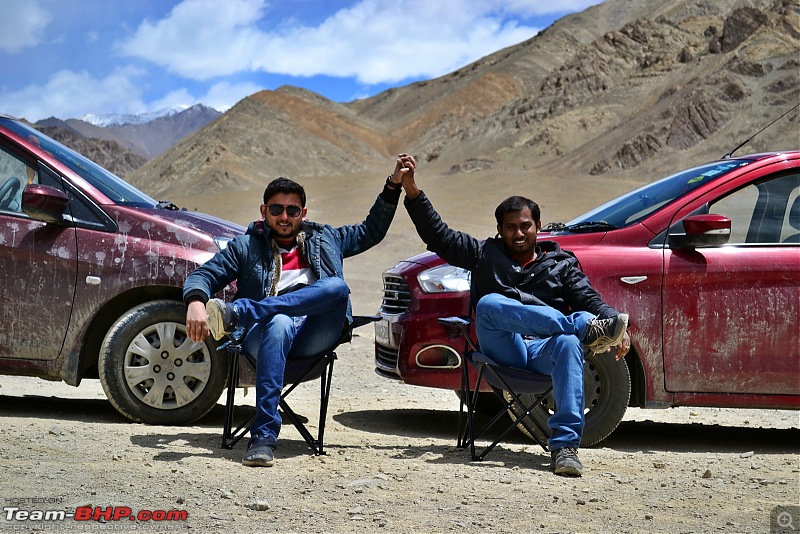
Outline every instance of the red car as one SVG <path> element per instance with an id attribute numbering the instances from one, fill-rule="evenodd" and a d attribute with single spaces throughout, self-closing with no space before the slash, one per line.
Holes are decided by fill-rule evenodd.
<path id="1" fill-rule="evenodd" d="M 99 378 L 109 401 L 127 418 L 140 422 L 177 424 L 191 422 L 203 416 L 215 405 L 225 387 L 227 364 L 224 354 L 217 355 L 213 342 L 193 343 L 186 337 L 182 285 L 187 274 L 215 253 L 244 228 L 206 215 L 180 210 L 168 202 L 155 201 L 96 164 L 15 119 L 0 115 L 0 288 L 3 302 L 0 311 L 0 374 L 34 376 L 78 385 L 83 378 Z"/>
<path id="2" fill-rule="evenodd" d="M 678 173 L 625 194 L 565 224 L 548 224 L 537 237 L 541 240 L 554 240 L 576 255 L 592 283 L 608 304 L 630 314 L 631 351 L 619 366 L 609 354 L 588 356 L 585 368 L 586 398 L 586 423 L 583 446 L 601 442 L 619 425 L 627 407 L 703 406 L 796 409 L 800 408 L 800 152 L 784 152 L 725 158 Z M 433 253 L 424 253 L 398 263 L 383 274 L 384 296 L 381 310 L 382 320 L 375 325 L 376 370 L 380 375 L 416 385 L 458 390 L 463 340 L 449 338 L 436 318 L 468 313 L 469 273 L 446 263 Z M 533 415 L 544 422 L 550 416 L 551 404 Z"/>

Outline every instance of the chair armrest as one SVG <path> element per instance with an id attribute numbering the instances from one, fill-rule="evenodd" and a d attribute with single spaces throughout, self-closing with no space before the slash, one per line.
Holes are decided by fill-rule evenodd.
<path id="1" fill-rule="evenodd" d="M 361 315 L 357 316 L 353 316 L 353 321 L 351 324 L 351 329 L 359 328 L 360 327 L 381 320 L 381 316 L 377 315 Z"/>
<path id="2" fill-rule="evenodd" d="M 438 318 L 437 321 L 444 326 L 445 330 L 453 337 L 463 336 L 472 351 L 478 351 L 477 342 L 475 342 L 471 339 L 469 330 L 472 323 L 472 318 L 454 316 L 453 317 Z"/>

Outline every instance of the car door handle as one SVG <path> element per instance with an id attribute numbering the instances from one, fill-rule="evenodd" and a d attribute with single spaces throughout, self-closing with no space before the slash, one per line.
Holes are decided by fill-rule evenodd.
<path id="1" fill-rule="evenodd" d="M 645 281 L 649 277 L 645 276 L 628 276 L 624 277 L 620 277 L 621 281 L 627 284 L 632 285 Z"/>

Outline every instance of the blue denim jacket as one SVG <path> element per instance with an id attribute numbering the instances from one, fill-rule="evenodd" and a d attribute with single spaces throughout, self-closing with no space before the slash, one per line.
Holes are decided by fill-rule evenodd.
<path id="1" fill-rule="evenodd" d="M 275 275 L 273 251 L 270 241 L 270 231 L 261 220 L 250 224 L 245 234 L 232 239 L 225 248 L 190 274 L 184 283 L 183 298 L 187 304 L 192 300 L 199 299 L 205 302 L 213 295 L 235 280 L 237 284 L 237 297 L 261 300 L 266 297 Z M 378 197 L 362 223 L 337 227 L 306 221 L 301 226 L 306 235 L 306 260 L 318 279 L 334 276 L 344 279 L 343 270 L 343 260 L 367 250 L 376 245 L 385 237 L 397 208 L 397 203 L 387 202 L 385 192 Z M 352 308 L 348 301 L 347 321 L 352 321 Z M 389 196 L 399 198 L 399 192 Z"/>

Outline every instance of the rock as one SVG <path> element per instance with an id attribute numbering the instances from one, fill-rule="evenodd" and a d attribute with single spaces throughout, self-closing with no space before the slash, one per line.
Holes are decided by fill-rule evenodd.
<path id="1" fill-rule="evenodd" d="M 251 510 L 258 511 L 266 511 L 270 509 L 269 503 L 265 500 L 257 500 L 252 502 L 245 505 L 245 507 Z"/>
<path id="2" fill-rule="evenodd" d="M 728 52 L 736 48 L 754 33 L 762 26 L 768 24 L 768 20 L 766 15 L 757 9 L 750 7 L 742 7 L 734 11 L 724 22 L 721 41 L 722 48 L 722 52 Z"/>
<path id="3" fill-rule="evenodd" d="M 677 58 L 680 63 L 687 63 L 692 62 L 693 56 L 689 47 L 683 47 L 679 53 Z"/>

